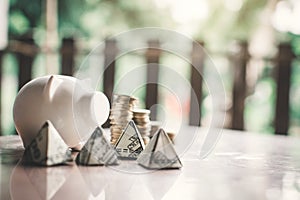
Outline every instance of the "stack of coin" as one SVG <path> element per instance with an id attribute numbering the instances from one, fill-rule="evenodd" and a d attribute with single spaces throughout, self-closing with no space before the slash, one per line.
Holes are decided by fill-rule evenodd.
<path id="1" fill-rule="evenodd" d="M 150 132 L 151 128 L 150 119 L 150 110 L 144 109 L 134 109 L 133 112 L 133 119 L 143 139 L 145 144 L 149 144 L 148 143 L 150 140 Z"/>
<path id="2" fill-rule="evenodd" d="M 110 118 L 109 116 L 111 127 L 110 125 L 111 137 L 111 144 L 115 144 L 119 138 L 127 124 L 131 119 L 132 121 L 133 114 L 132 110 L 136 105 L 138 101 L 139 100 L 135 98 L 127 95 L 124 95 L 114 94 L 113 99 L 113 101 L 110 113 Z"/>

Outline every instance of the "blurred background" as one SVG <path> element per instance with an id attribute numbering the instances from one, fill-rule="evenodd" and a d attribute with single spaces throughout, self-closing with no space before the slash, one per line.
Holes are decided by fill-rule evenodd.
<path id="1" fill-rule="evenodd" d="M 99 0 L 0 0 L 0 49 L 1 83 L 1 135 L 15 134 L 12 116 L 12 108 L 14 100 L 19 88 L 28 80 L 23 80 L 20 76 L 29 64 L 32 68 L 28 77 L 33 78 L 44 75 L 61 73 L 63 49 L 71 46 L 71 53 L 75 61 L 64 63 L 74 65 L 74 74 L 79 68 L 87 54 L 97 45 L 108 37 L 133 28 L 158 27 L 170 29 L 186 35 L 204 44 L 207 51 L 221 75 L 226 91 L 226 116 L 225 127 L 242 130 L 257 131 L 263 134 L 278 134 L 300 135 L 300 64 L 299 60 L 300 48 L 300 1 L 296 0 L 148 0 L 141 1 Z M 145 58 L 139 54 L 131 54 L 117 59 L 115 77 L 116 81 L 134 67 L 140 66 L 145 62 Z M 170 66 L 189 80 L 191 72 L 189 64 L 178 58 L 170 55 L 160 56 L 160 63 Z M 201 126 L 209 125 L 211 117 L 211 98 L 204 83 L 201 100 Z M 159 102 L 170 107 L 169 117 L 176 116 L 176 105 L 172 105 L 172 99 L 168 96 L 168 92 L 161 89 L 159 93 Z M 180 88 L 178 92 L 186 93 L 186 107 L 182 111 L 184 119 L 189 117 L 189 88 Z M 142 88 L 135 93 L 141 100 L 141 106 L 145 105 L 144 94 L 146 90 Z M 210 70 L 208 66 L 204 70 L 205 76 L 210 76 Z M 168 74 L 160 73 L 160 79 L 167 78 Z M 286 123 L 286 127 L 276 127 Z M 240 120 L 243 122 L 234 123 Z"/>

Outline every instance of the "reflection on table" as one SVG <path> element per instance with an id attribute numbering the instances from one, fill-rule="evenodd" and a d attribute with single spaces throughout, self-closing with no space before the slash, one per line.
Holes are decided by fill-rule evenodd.
<path id="1" fill-rule="evenodd" d="M 138 165 L 133 161 L 124 161 L 118 166 L 107 167 L 101 166 L 95 167 L 77 166 L 74 162 L 67 165 L 49 167 L 29 166 L 22 164 L 21 159 L 23 150 L 19 140 L 15 138 L 7 143 L 8 139 L 4 137 L 0 137 L 1 178 L 0 199 L 122 199 L 264 199 L 268 200 L 279 199 L 289 200 L 300 198 L 300 139 L 291 137 L 263 135 L 258 134 L 225 130 L 218 144 L 212 153 L 206 159 L 201 159 L 200 154 L 201 146 L 208 130 L 204 128 L 197 129 L 190 126 L 182 130 L 186 137 L 190 133 L 197 133 L 197 138 L 188 149 L 180 154 L 183 168 L 179 170 L 147 170 Z"/>

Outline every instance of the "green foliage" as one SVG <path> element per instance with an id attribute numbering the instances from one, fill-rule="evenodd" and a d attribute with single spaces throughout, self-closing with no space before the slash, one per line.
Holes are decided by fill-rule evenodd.
<path id="1" fill-rule="evenodd" d="M 63 35 L 68 35 L 81 34 L 88 37 L 105 37 L 110 34 L 119 32 L 131 28 L 146 26 L 159 26 L 161 22 L 161 17 L 160 12 L 155 10 L 154 4 L 149 0 L 140 1 L 136 0 L 128 2 L 130 1 L 113 0 L 115 1 L 107 0 L 88 0 L 84 1 L 80 0 L 64 0 L 62 1 L 58 1 L 59 5 L 58 6 L 59 9 L 58 13 L 59 19 L 59 32 Z"/>
<path id="2" fill-rule="evenodd" d="M 294 121 L 297 125 L 298 124 L 300 123 L 300 100 L 299 102 L 300 95 L 300 91 L 299 87 L 300 83 L 300 61 L 295 61 L 293 64 L 291 76 L 290 100 L 290 114 L 292 122 L 293 123 Z"/>
<path id="3" fill-rule="evenodd" d="M 28 19 L 19 11 L 15 11 L 11 13 L 9 19 L 9 30 L 12 36 L 13 35 L 21 35 L 25 33 L 29 30 L 30 26 Z"/>
<path id="4" fill-rule="evenodd" d="M 104 37 L 112 33 L 127 30 L 125 29 L 146 26 L 157 26 L 161 25 L 163 21 L 162 19 L 167 19 L 166 15 L 156 9 L 154 3 L 150 0 L 139 1 L 137 0 L 132 1 L 110 0 L 58 0 L 58 30 L 60 36 L 77 35 L 83 35 L 89 37 Z M 16 36 L 21 35 L 35 28 L 45 28 L 45 1 L 37 0 L 10 0 L 9 35 Z"/>
<path id="5" fill-rule="evenodd" d="M 236 10 L 231 10 L 225 6 L 226 2 L 227 1 L 230 3 L 236 2 L 227 0 L 213 0 L 209 2 L 210 13 L 207 19 L 203 25 L 199 27 L 198 35 L 201 35 L 204 40 L 208 43 L 212 44 L 216 43 L 219 48 L 225 48 L 233 40 L 248 40 L 252 35 L 255 30 L 261 25 L 263 18 L 262 14 L 268 0 L 241 0 L 242 2 L 240 9 Z"/>
<path id="6" fill-rule="evenodd" d="M 265 8 L 266 4 L 269 1 L 265 0 L 246 0 L 237 15 L 232 28 L 236 31 L 240 33 L 241 37 L 243 37 L 243 39 L 249 39 L 250 34 L 252 34 L 253 30 L 255 30 L 260 23 L 264 20 L 262 14 L 263 9 Z"/>
<path id="7" fill-rule="evenodd" d="M 262 76 L 258 81 L 256 85 L 254 94 L 248 97 L 247 96 L 245 107 L 245 124 L 247 130 L 260 132 L 267 133 L 274 133 L 273 122 L 275 103 L 275 91 L 276 85 L 274 79 L 267 77 Z"/>
<path id="8" fill-rule="evenodd" d="M 290 34 L 289 35 L 291 41 L 292 47 L 296 56 L 300 56 L 300 35 Z"/>
<path id="9" fill-rule="evenodd" d="M 42 5 L 42 1 L 40 0 L 11 0 L 10 2 L 10 6 L 9 27 L 9 34 L 13 36 L 16 36 L 21 35 L 35 28 L 40 25 L 41 19 Z"/>

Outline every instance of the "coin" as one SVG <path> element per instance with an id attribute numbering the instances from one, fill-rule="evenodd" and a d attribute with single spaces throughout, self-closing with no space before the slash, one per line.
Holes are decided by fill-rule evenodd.
<path id="1" fill-rule="evenodd" d="M 145 144 L 149 144 L 148 143 L 150 139 L 150 137 L 149 139 L 151 127 L 150 120 L 150 110 L 146 109 L 139 109 L 135 108 L 134 110 L 133 108 L 133 119 L 143 139 L 145 143 Z"/>
<path id="2" fill-rule="evenodd" d="M 148 137 L 142 137 L 143 140 L 145 144 L 148 144 L 150 140 L 150 138 Z"/>
<path id="3" fill-rule="evenodd" d="M 174 141 L 176 134 L 172 132 L 167 132 L 167 134 L 170 139 L 173 144 L 174 142 Z"/>
<path id="4" fill-rule="evenodd" d="M 137 104 L 138 102 L 138 98 L 127 95 L 118 94 L 114 94 L 113 96 L 113 100 L 109 118 L 111 127 L 110 126 L 111 136 L 111 144 L 115 144 L 121 135 L 128 122 L 133 119 L 133 115 L 132 111 Z"/>

